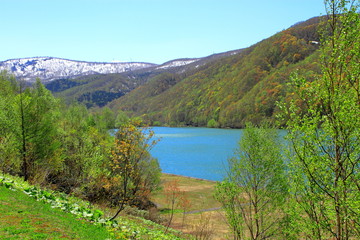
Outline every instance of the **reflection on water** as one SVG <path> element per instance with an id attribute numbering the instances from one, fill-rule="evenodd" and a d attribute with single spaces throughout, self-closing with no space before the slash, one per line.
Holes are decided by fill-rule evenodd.
<path id="1" fill-rule="evenodd" d="M 190 137 L 193 135 L 189 134 L 172 134 L 168 133 L 170 134 L 162 133 L 164 134 L 156 134 L 156 137 L 161 138 L 165 138 L 163 137 L 170 138 L 175 138 L 186 137 Z"/>

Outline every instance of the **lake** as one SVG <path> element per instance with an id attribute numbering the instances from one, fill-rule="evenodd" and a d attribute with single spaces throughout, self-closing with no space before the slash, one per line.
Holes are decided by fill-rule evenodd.
<path id="1" fill-rule="evenodd" d="M 163 127 L 152 127 L 156 138 L 162 139 L 155 145 L 151 151 L 152 156 L 158 159 L 163 172 L 168 173 L 204 179 L 218 181 L 222 180 L 226 174 L 227 158 L 234 156 L 234 152 L 238 145 L 243 130 L 235 129 L 227 129 L 197 128 L 193 127 L 185 128 Z"/>

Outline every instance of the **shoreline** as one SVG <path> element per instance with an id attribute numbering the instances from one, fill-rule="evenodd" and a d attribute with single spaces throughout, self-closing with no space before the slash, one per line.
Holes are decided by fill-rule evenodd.
<path id="1" fill-rule="evenodd" d="M 187 176 L 176 174 L 161 172 L 162 174 L 176 177 L 180 177 L 192 179 L 202 181 L 203 181 L 211 182 L 216 183 L 221 181 L 217 181 L 205 179 L 193 177 Z"/>

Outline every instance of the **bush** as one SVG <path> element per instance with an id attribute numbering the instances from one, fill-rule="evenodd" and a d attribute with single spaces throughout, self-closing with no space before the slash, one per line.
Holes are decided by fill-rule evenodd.
<path id="1" fill-rule="evenodd" d="M 207 126 L 209 128 L 218 128 L 219 127 L 219 123 L 214 119 L 212 119 L 208 121 Z"/>

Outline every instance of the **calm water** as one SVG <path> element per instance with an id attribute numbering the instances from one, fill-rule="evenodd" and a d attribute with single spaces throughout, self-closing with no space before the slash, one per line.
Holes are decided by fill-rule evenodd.
<path id="1" fill-rule="evenodd" d="M 155 132 L 155 138 L 162 138 L 151 151 L 152 155 L 159 160 L 160 165 L 163 172 L 217 181 L 222 180 L 224 176 L 228 158 L 234 155 L 234 152 L 238 145 L 241 136 L 242 130 L 232 129 L 220 129 L 198 128 L 181 128 L 159 127 L 155 127 L 151 129 Z"/>

